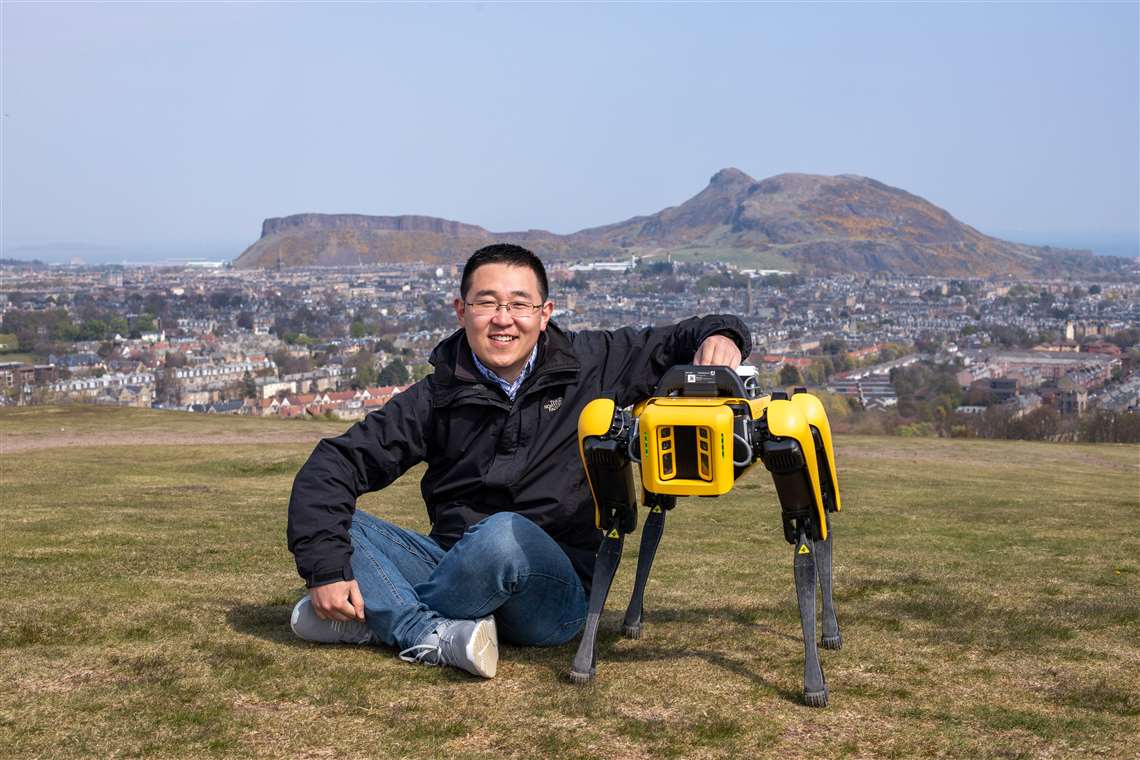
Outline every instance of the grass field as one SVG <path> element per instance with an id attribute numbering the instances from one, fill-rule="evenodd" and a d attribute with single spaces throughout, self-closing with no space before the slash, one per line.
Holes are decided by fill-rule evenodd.
<path id="1" fill-rule="evenodd" d="M 573 687 L 565 678 L 577 642 L 555 649 L 504 648 L 497 678 L 482 682 L 458 671 L 407 665 L 385 649 L 314 646 L 292 638 L 286 618 L 302 589 L 283 541 L 290 480 L 318 437 L 340 431 L 341 424 L 281 422 L 74 407 L 0 410 L 0 576 L 0 746 L 5 757 L 215 756 L 332 757 L 1137 757 L 1140 752 L 1140 447 L 857 437 L 837 439 L 844 512 L 835 521 L 836 600 L 845 648 L 822 654 L 832 699 L 826 710 L 801 706 L 802 653 L 791 572 L 792 550 L 782 541 L 775 493 L 765 472 L 756 468 L 727 498 L 683 500 L 669 520 L 647 595 L 643 639 L 626 641 L 618 631 L 635 564 L 637 536 L 632 537 L 601 628 L 598 677 L 591 687 Z M 427 529 L 414 470 L 388 490 L 362 498 L 362 507 L 411 527 Z"/>
<path id="2" fill-rule="evenodd" d="M 0 363 L 18 362 L 19 363 L 35 363 L 42 360 L 42 358 L 30 353 L 0 352 Z M 0 340 L 4 337 L 0 335 Z"/>
<path id="3" fill-rule="evenodd" d="M 795 272 L 800 269 L 800 264 L 794 260 L 781 255 L 775 250 L 765 253 L 747 249 L 709 246 L 705 247 L 694 246 L 687 248 L 676 249 L 669 252 L 673 260 L 678 262 L 697 261 L 707 262 L 718 261 L 736 265 L 743 268 L 774 269 Z"/>

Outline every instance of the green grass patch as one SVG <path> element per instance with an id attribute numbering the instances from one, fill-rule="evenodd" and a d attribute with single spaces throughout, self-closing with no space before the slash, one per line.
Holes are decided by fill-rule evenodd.
<path id="1" fill-rule="evenodd" d="M 763 252 L 750 249 L 719 246 L 692 246 L 669 251 L 672 257 L 676 262 L 689 262 L 693 261 L 706 263 L 719 262 L 735 265 L 742 268 L 767 269 L 776 269 L 795 273 L 802 267 L 799 263 L 773 250 Z"/>

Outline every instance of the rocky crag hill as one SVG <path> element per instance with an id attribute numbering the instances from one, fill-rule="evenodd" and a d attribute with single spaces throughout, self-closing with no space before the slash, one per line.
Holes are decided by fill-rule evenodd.
<path id="1" fill-rule="evenodd" d="M 862 176 L 784 174 L 757 181 L 738 169 L 729 168 L 717 172 L 702 191 L 680 205 L 655 213 L 562 236 L 542 230 L 496 233 L 479 226 L 431 217 L 304 214 L 264 220 L 262 236 L 235 261 L 239 268 L 352 265 L 362 263 L 423 261 L 443 264 L 461 261 L 477 248 L 493 242 L 513 242 L 530 248 L 547 260 L 667 255 L 730 259 L 741 264 L 819 274 L 848 272 L 954 276 L 1091 274 L 1120 269 L 1126 260 L 1083 252 L 1025 245 L 988 237 L 920 197 Z"/>

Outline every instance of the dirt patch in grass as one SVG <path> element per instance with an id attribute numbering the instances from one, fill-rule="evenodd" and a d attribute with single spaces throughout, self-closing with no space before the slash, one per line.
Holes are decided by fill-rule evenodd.
<path id="1" fill-rule="evenodd" d="M 105 686 L 117 682 L 117 677 L 112 671 L 87 668 L 82 668 L 75 670 L 56 670 L 36 674 L 30 673 L 18 680 L 17 684 L 18 688 L 33 694 L 55 694 L 72 692 L 79 689 Z"/>

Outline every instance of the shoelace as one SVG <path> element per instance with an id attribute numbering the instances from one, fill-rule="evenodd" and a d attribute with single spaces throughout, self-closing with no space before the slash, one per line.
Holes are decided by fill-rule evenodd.
<path id="1" fill-rule="evenodd" d="M 363 637 L 371 640 L 372 636 L 370 629 L 364 623 L 355 620 L 341 621 L 328 619 L 324 621 L 328 626 L 340 636 L 344 637 L 349 636 L 356 638 Z"/>
<path id="2" fill-rule="evenodd" d="M 434 665 L 443 665 L 443 660 L 441 647 L 437 644 L 418 644 L 403 650 L 399 654 L 399 658 L 403 661 L 411 663 L 420 663 Z M 438 654 L 434 662 L 424 658 L 433 653 Z"/>

